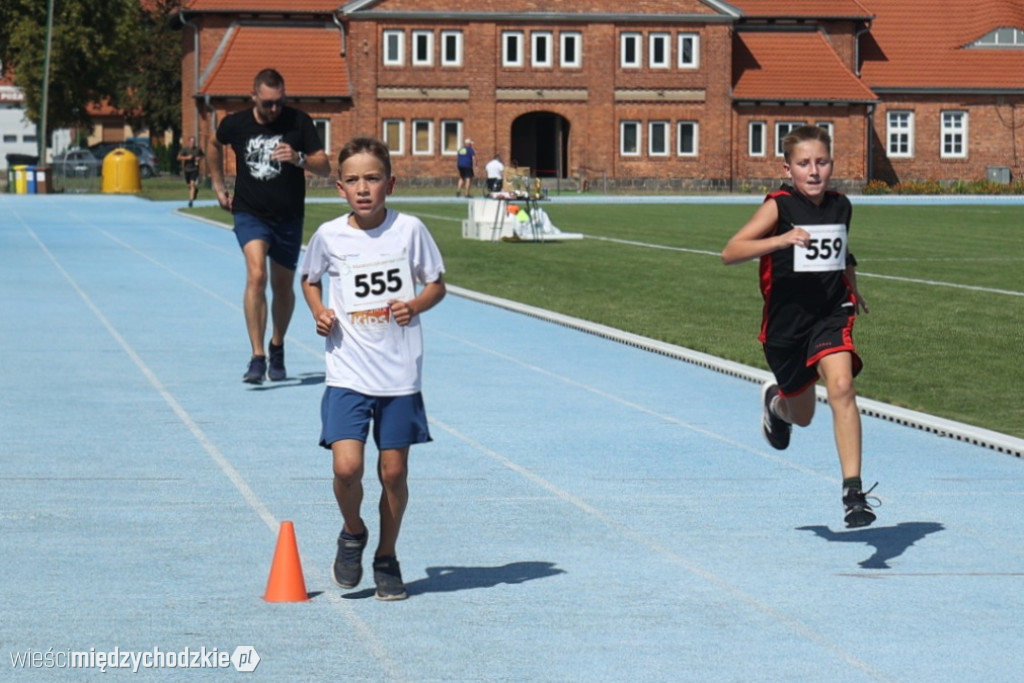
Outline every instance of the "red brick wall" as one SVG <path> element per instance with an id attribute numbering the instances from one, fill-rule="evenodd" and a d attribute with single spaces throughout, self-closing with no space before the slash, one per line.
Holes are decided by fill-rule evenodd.
<path id="1" fill-rule="evenodd" d="M 780 160 L 774 155 L 774 124 L 778 121 L 832 122 L 834 132 L 837 180 L 853 187 L 886 173 L 899 180 L 975 180 L 985 178 L 988 166 L 1011 166 L 1015 180 L 1021 178 L 1024 155 L 1024 97 L 1003 100 L 977 95 L 947 98 L 923 95 L 907 101 L 887 96 L 872 117 L 872 135 L 868 136 L 869 117 L 866 105 L 734 107 L 731 97 L 732 27 L 726 23 L 676 23 L 666 20 L 620 24 L 573 22 L 540 23 L 455 21 L 459 12 L 565 11 L 565 5 L 525 0 L 390 0 L 375 7 L 375 11 L 438 10 L 436 21 L 373 18 L 348 21 L 345 59 L 352 86 L 352 104 L 303 102 L 297 104 L 316 118 L 330 118 L 330 150 L 333 157 L 344 141 L 357 134 L 382 135 L 382 120 L 393 118 L 405 121 L 405 154 L 394 156 L 395 174 L 411 179 L 454 179 L 454 157 L 440 151 L 441 120 L 462 120 L 464 134 L 475 140 L 481 176 L 483 164 L 496 151 L 511 160 L 511 130 L 518 117 L 545 111 L 564 118 L 568 133 L 564 177 L 575 178 L 580 167 L 590 168 L 592 177 L 606 177 L 627 182 L 657 182 L 685 189 L 774 185 L 782 177 Z M 668 69 L 651 69 L 647 64 L 647 40 L 642 46 L 644 68 L 624 70 L 620 65 L 620 33 L 625 30 L 642 33 L 669 32 L 673 60 Z M 910 159 L 888 159 L 884 153 L 887 109 L 904 108 L 915 111 L 915 156 Z M 968 157 L 961 160 L 942 159 L 939 155 L 939 112 L 952 108 L 969 110 Z M 181 35 L 185 49 L 182 78 L 184 136 L 191 135 L 197 124 L 193 97 L 192 28 L 186 26 Z M 231 21 L 230 17 L 203 16 L 200 52 L 201 72 L 207 68 Z M 384 67 L 379 47 L 383 29 L 405 30 L 406 66 Z M 855 24 L 840 21 L 829 28 L 829 38 L 840 58 L 856 70 Z M 692 70 L 675 67 L 676 33 L 684 31 L 700 34 L 700 68 Z M 558 67 L 559 36 L 564 30 L 582 34 L 582 69 Z M 428 67 L 410 66 L 411 33 L 420 29 L 434 32 L 434 65 Z M 540 68 L 530 65 L 530 34 L 537 29 L 553 34 L 554 67 Z M 693 158 L 675 154 L 676 123 L 682 119 L 699 122 L 699 155 Z M 440 66 L 441 30 L 456 29 L 463 31 L 463 66 Z M 524 67 L 510 68 L 501 64 L 501 31 L 514 30 L 523 32 Z M 679 16 L 683 13 L 714 15 L 703 2 L 645 1 L 642 12 Z M 670 122 L 670 152 L 666 157 L 647 154 L 648 123 L 654 119 Z M 411 154 L 413 119 L 434 120 L 434 155 Z M 387 99 L 378 97 L 378 88 L 423 88 L 432 93 L 445 89 L 468 93 L 468 97 Z M 624 120 L 640 121 L 642 133 L 641 154 L 632 157 L 619 154 L 620 123 Z M 747 154 L 747 125 L 752 119 L 766 122 L 767 155 L 757 158 Z M 624 12 L 621 2 L 593 1 L 572 3 L 573 12 Z M 199 141 L 205 145 L 210 136 L 211 113 L 199 106 Z M 697 101 L 665 101 L 657 92 L 703 93 Z M 616 92 L 645 91 L 653 93 L 648 101 L 616 100 Z M 215 102 L 217 118 L 249 103 Z M 586 101 L 549 96 L 556 91 L 586 92 Z M 502 99 L 512 91 L 546 93 L 526 99 Z"/>
<path id="2" fill-rule="evenodd" d="M 989 95 L 965 95 L 960 97 L 920 96 L 910 99 L 889 98 L 879 106 L 874 118 L 874 130 L 879 142 L 876 152 L 877 175 L 891 172 L 893 177 L 885 179 L 905 182 L 913 180 L 972 181 L 986 179 L 988 166 L 1010 167 L 1014 180 L 1022 179 L 1024 156 L 1024 97 L 997 98 Z M 885 153 L 887 134 L 887 113 L 891 110 L 914 112 L 914 155 L 907 158 L 889 158 Z M 941 117 L 943 111 L 968 111 L 966 158 L 942 158 L 940 153 L 941 137 Z"/>

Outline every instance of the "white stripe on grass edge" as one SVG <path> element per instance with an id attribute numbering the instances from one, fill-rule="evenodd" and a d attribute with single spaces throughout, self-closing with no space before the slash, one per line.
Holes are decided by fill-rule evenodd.
<path id="1" fill-rule="evenodd" d="M 858 270 L 857 273 L 858 277 L 870 277 L 911 283 L 981 292 L 1001 295 L 1018 296 L 1024 296 L 1024 292 L 938 281 L 877 274 Z M 719 256 L 720 252 L 679 247 L 614 238 L 584 234 L 585 238 L 639 247 L 715 256 Z"/>

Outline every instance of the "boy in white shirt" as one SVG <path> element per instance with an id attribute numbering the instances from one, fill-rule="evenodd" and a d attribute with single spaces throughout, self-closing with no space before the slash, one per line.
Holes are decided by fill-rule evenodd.
<path id="1" fill-rule="evenodd" d="M 326 338 L 326 387 L 321 406 L 322 426 L 320 445 L 333 451 L 333 488 L 344 522 L 331 575 L 341 588 L 354 588 L 362 578 L 362 553 L 369 535 L 360 515 L 365 444 L 372 423 L 374 440 L 379 450 L 378 475 L 381 482 L 380 533 L 373 564 L 377 599 L 398 600 L 407 597 L 395 551 L 399 530 L 408 499 L 407 472 L 410 445 L 431 441 L 420 389 L 423 348 L 419 315 L 439 303 L 446 293 L 442 256 L 426 227 L 418 218 L 386 208 L 385 202 L 395 183 L 387 147 L 377 139 L 361 137 L 349 141 L 338 155 L 338 191 L 352 211 L 321 225 L 310 241 L 300 270 L 302 291 L 315 320 L 317 333 Z M 324 306 L 321 280 L 325 272 L 329 277 L 329 304 Z"/>

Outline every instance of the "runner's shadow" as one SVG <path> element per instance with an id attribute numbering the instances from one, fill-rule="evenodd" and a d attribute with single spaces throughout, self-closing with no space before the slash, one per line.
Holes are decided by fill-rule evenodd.
<path id="1" fill-rule="evenodd" d="M 858 564 L 864 569 L 889 569 L 888 561 L 901 555 L 910 547 L 928 535 L 946 529 L 941 523 L 931 522 L 905 522 L 892 527 L 879 527 L 843 532 L 835 532 L 825 526 L 817 525 L 800 527 L 796 529 L 810 531 L 828 542 L 855 543 L 862 543 L 875 548 L 875 553 Z"/>
<path id="2" fill-rule="evenodd" d="M 323 384 L 325 380 L 325 373 L 308 373 L 296 376 L 289 376 L 284 380 L 276 382 L 266 381 L 262 384 L 258 385 L 252 385 L 250 390 L 255 391 L 265 391 L 285 388 Z"/>
<path id="3" fill-rule="evenodd" d="M 409 595 L 447 592 L 483 588 L 491 588 L 501 584 L 517 584 L 532 580 L 550 577 L 565 573 L 550 562 L 514 562 L 502 566 L 490 567 L 466 567 L 452 566 L 430 567 L 426 569 L 427 577 L 409 582 L 405 586 Z M 342 598 L 351 599 L 367 598 L 374 595 L 375 590 L 371 588 L 353 593 L 344 594 Z"/>

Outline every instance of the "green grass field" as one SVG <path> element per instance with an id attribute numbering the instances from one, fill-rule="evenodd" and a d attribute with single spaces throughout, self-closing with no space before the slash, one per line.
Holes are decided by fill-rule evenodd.
<path id="1" fill-rule="evenodd" d="M 857 206 L 855 202 L 850 246 L 859 259 L 859 286 L 871 312 L 859 318 L 854 334 L 866 367 L 858 381 L 858 392 L 866 397 L 1024 438 L 1024 206 Z M 544 205 L 554 224 L 563 231 L 584 233 L 588 239 L 555 243 L 494 243 L 463 239 L 460 231 L 467 207 L 461 203 L 400 203 L 395 207 L 423 218 L 444 253 L 450 284 L 532 305 L 766 369 L 756 337 L 761 307 L 756 262 L 724 267 L 717 253 L 753 212 L 753 205 L 621 204 L 558 204 L 557 199 Z M 308 204 L 307 232 L 345 210 L 340 200 L 337 204 Z M 224 220 L 230 217 L 218 209 L 197 209 L 202 214 Z"/>

